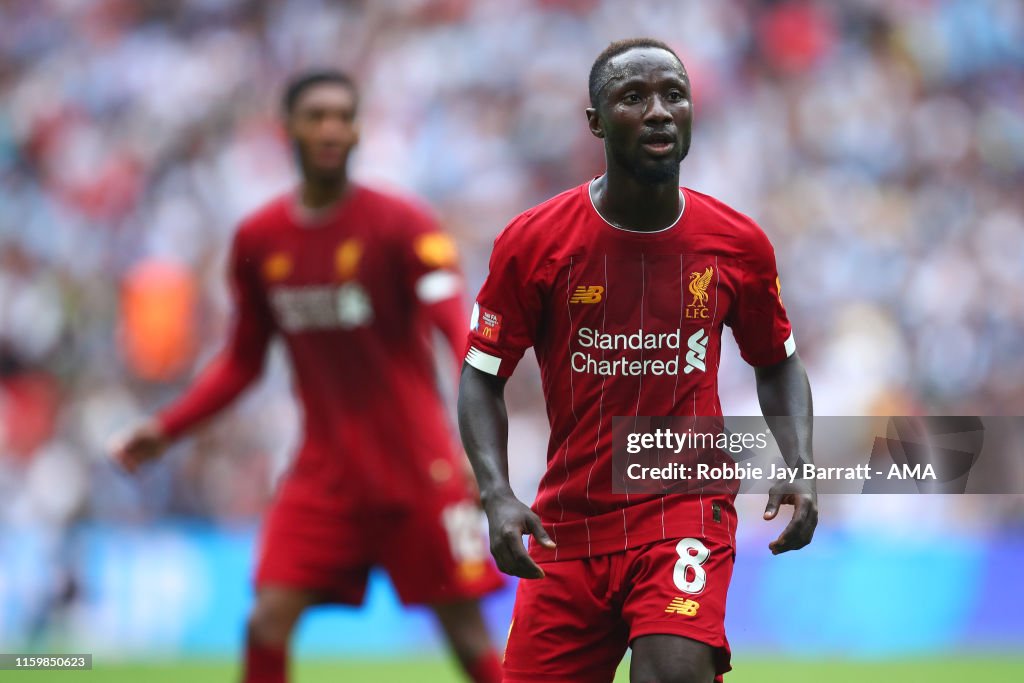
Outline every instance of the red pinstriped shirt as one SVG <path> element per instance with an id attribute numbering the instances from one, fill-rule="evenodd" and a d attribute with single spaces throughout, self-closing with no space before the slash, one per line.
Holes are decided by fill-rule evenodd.
<path id="1" fill-rule="evenodd" d="M 553 551 L 531 543 L 531 555 L 540 562 L 599 555 L 663 539 L 689 536 L 716 537 L 731 543 L 735 532 L 735 514 L 730 495 L 613 495 L 611 481 L 612 418 L 616 416 L 721 416 L 717 379 L 723 328 L 731 327 L 745 361 L 756 366 L 779 363 L 795 351 L 795 343 L 780 295 L 774 252 L 766 235 L 752 220 L 711 197 L 683 187 L 684 208 L 675 224 L 656 232 L 633 232 L 610 225 L 594 208 L 587 183 L 563 193 L 515 218 L 496 239 L 486 280 L 476 301 L 465 361 L 483 372 L 508 377 L 528 347 L 534 347 L 540 367 L 551 432 L 544 475 L 533 507 L 558 546 Z"/>

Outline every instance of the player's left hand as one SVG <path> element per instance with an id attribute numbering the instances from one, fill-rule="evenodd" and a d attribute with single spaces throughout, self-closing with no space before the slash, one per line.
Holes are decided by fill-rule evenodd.
<path id="1" fill-rule="evenodd" d="M 771 487 L 764 515 L 764 520 L 771 520 L 776 517 L 781 505 L 794 505 L 794 510 L 792 519 L 776 540 L 768 544 L 773 555 L 803 548 L 811 542 L 818 519 L 817 495 L 813 482 L 805 480 L 799 480 L 793 483 L 781 482 Z"/>

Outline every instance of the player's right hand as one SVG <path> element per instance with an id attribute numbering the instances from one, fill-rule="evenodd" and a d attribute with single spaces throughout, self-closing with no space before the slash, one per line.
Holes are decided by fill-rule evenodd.
<path id="1" fill-rule="evenodd" d="M 504 573 L 526 579 L 544 578 L 544 572 L 529 556 L 523 543 L 523 535 L 530 534 L 545 547 L 554 548 L 555 544 L 544 529 L 539 518 L 531 509 L 510 493 L 499 497 L 485 499 L 484 506 L 489 525 L 490 549 L 498 567 Z"/>
<path id="2" fill-rule="evenodd" d="M 135 473 L 139 466 L 160 456 L 169 445 L 169 440 L 155 420 L 147 420 L 119 437 L 115 438 L 110 448 L 111 458 L 129 473 Z"/>

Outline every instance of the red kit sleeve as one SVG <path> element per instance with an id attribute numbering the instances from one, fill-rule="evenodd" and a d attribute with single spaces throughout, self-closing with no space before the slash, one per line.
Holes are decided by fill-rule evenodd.
<path id="1" fill-rule="evenodd" d="M 234 238 L 230 256 L 229 274 L 235 310 L 233 323 L 226 347 L 206 368 L 179 399 L 160 413 L 157 418 L 165 434 L 170 437 L 176 437 L 218 412 L 233 400 L 261 374 L 268 345 L 273 333 L 273 323 L 265 302 L 255 261 L 245 255 L 243 232 L 239 232 Z"/>
<path id="2" fill-rule="evenodd" d="M 536 268 L 526 243 L 522 241 L 518 223 L 522 216 L 509 225 L 496 239 L 489 264 L 489 272 L 473 307 L 470 330 L 466 346 L 466 363 L 483 372 L 502 377 L 509 377 L 527 349 L 534 345 L 543 306 L 542 284 L 536 276 Z"/>
<path id="3" fill-rule="evenodd" d="M 418 212 L 405 227 L 411 231 L 404 235 L 400 247 L 407 285 L 412 292 L 417 306 L 427 317 L 431 324 L 439 330 L 445 338 L 455 358 L 455 368 L 460 367 L 466 320 L 463 280 L 458 263 L 458 253 L 454 240 L 440 229 L 436 222 L 424 212 Z"/>
<path id="4" fill-rule="evenodd" d="M 767 366 L 780 362 L 793 354 L 796 348 L 793 332 L 783 304 L 774 251 L 767 237 L 758 229 L 750 253 L 744 263 L 738 297 L 727 323 L 731 326 L 742 356 L 746 362 L 753 366 Z"/>

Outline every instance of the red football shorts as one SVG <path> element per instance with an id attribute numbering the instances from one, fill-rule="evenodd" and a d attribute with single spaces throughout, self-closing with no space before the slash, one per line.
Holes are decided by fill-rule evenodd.
<path id="1" fill-rule="evenodd" d="M 412 509 L 362 507 L 353 511 L 339 511 L 336 502 L 295 494 L 286 484 L 267 513 L 259 549 L 255 581 L 257 588 L 272 585 L 310 590 L 321 595 L 324 602 L 361 605 L 372 566 L 385 568 L 403 604 L 435 604 L 480 597 L 502 586 L 504 581 L 491 559 L 480 520 L 480 510 L 471 498 L 425 497 Z"/>
<path id="2" fill-rule="evenodd" d="M 709 539 L 686 538 L 656 542 L 614 554 L 540 564 L 547 575 L 541 580 L 520 580 L 504 660 L 504 683 L 592 683 L 611 682 L 630 642 L 639 637 L 656 634 L 678 635 L 711 645 L 714 651 L 718 682 L 730 668 L 730 651 L 724 630 L 726 598 L 734 561 L 734 548 Z"/>

